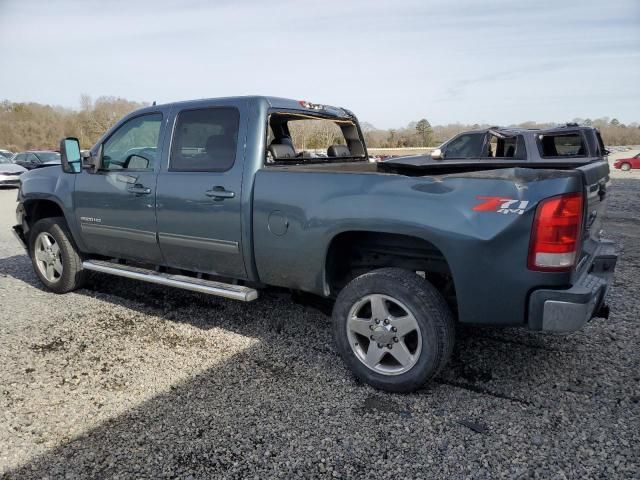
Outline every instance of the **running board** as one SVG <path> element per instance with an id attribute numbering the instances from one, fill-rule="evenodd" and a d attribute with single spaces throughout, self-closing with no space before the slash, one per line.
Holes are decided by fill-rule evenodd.
<path id="1" fill-rule="evenodd" d="M 203 293 L 246 302 L 255 300 L 258 296 L 258 291 L 249 287 L 189 277 L 187 276 L 162 273 L 151 270 L 99 260 L 83 261 L 83 269 L 147 282 L 162 285 Z"/>

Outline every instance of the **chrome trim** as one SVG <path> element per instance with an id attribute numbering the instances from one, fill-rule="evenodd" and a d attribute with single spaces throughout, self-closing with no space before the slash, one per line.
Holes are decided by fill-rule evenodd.
<path id="1" fill-rule="evenodd" d="M 160 232 L 158 236 L 161 246 L 163 243 L 186 248 L 198 248 L 218 252 L 230 254 L 239 254 L 239 243 L 234 241 L 230 241 L 215 239 L 174 234 Z"/>
<path id="2" fill-rule="evenodd" d="M 152 243 L 156 243 L 156 236 L 155 232 L 140 230 L 136 229 L 98 224 L 81 223 L 81 229 L 83 233 L 89 234 L 100 235 L 122 239 L 141 241 Z"/>
<path id="3" fill-rule="evenodd" d="M 134 267 L 95 260 L 83 261 L 83 268 L 87 270 L 99 272 L 146 282 L 183 289 L 246 302 L 254 300 L 258 298 L 258 291 L 249 287 L 224 283 L 177 275 L 168 274 Z"/>

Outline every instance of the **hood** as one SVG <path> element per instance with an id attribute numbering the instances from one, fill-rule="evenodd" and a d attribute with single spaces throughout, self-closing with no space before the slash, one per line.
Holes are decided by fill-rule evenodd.
<path id="1" fill-rule="evenodd" d="M 23 173 L 27 171 L 28 170 L 19 165 L 15 164 L 10 164 L 0 163 L 0 174 L 3 173 L 14 173 L 18 172 Z"/>

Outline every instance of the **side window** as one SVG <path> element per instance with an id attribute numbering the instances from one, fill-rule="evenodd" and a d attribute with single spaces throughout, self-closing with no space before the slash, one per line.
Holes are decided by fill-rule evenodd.
<path id="1" fill-rule="evenodd" d="M 477 158 L 481 156 L 481 150 L 484 138 L 484 133 L 472 133 L 470 134 L 464 134 L 454 139 L 447 145 L 446 145 L 444 154 L 446 159 L 465 158 Z"/>
<path id="2" fill-rule="evenodd" d="M 140 170 L 153 169 L 156 162 L 162 122 L 162 114 L 154 113 L 132 118 L 119 127 L 103 144 L 102 161 L 102 168 L 106 170 L 112 170 L 131 169 Z"/>
<path id="3" fill-rule="evenodd" d="M 234 165 L 237 142 L 239 123 L 239 111 L 235 108 L 223 107 L 192 110 L 186 110 L 179 113 L 176 123 L 172 144 L 169 170 L 176 171 L 227 171 Z"/>
<path id="4" fill-rule="evenodd" d="M 577 132 L 572 133 L 548 134 L 542 134 L 538 135 L 538 144 L 540 151 L 541 157 L 579 157 L 587 155 L 582 135 Z"/>
<path id="5" fill-rule="evenodd" d="M 26 159 L 26 155 L 24 154 L 17 154 L 13 160 L 15 162 L 24 162 Z"/>
<path id="6" fill-rule="evenodd" d="M 27 154 L 26 161 L 32 163 L 37 164 L 42 163 L 38 157 L 34 154 L 31 153 Z"/>
<path id="7" fill-rule="evenodd" d="M 493 134 L 489 133 L 483 156 L 483 157 L 496 158 L 517 158 L 522 155 L 517 155 L 518 151 L 518 143 L 519 136 L 503 137 L 499 137 Z"/>

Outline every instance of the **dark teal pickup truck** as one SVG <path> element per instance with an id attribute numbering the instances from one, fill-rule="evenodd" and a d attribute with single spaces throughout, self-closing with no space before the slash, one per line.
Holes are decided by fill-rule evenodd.
<path id="1" fill-rule="evenodd" d="M 348 110 L 301 101 L 264 97 L 243 97 L 192 101 L 147 107 L 123 118 L 84 156 L 76 138 L 61 141 L 62 166 L 37 169 L 22 176 L 15 233 L 28 249 L 36 274 L 51 292 L 64 293 L 80 287 L 89 270 L 245 301 L 256 300 L 260 290 L 271 285 L 308 293 L 333 301 L 334 336 L 340 354 L 359 379 L 389 391 L 410 391 L 420 387 L 446 364 L 453 349 L 455 323 L 521 327 L 558 332 L 577 330 L 595 316 L 606 316 L 605 296 L 618 258 L 611 243 L 600 238 L 600 225 L 606 203 L 610 172 L 597 130 L 570 126 L 547 131 L 509 131 L 494 128 L 446 146 L 433 157 L 408 157 L 377 164 L 369 161 L 363 135 L 355 116 Z M 479 149 L 478 158 L 470 158 L 464 145 Z"/>

